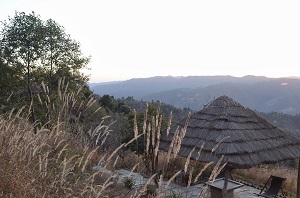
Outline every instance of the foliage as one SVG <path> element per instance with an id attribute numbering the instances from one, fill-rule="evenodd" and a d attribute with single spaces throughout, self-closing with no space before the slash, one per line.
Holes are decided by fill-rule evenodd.
<path id="1" fill-rule="evenodd" d="M 87 82 L 88 77 L 82 74 L 80 70 L 86 68 L 89 58 L 82 55 L 79 43 L 71 38 L 70 35 L 66 34 L 64 28 L 51 19 L 44 21 L 37 15 L 34 12 L 27 14 L 23 12 L 16 12 L 14 17 L 9 17 L 7 21 L 2 22 L 2 26 L 0 36 L 0 50 L 1 90 L 4 93 L 0 95 L 1 106 L 1 112 L 6 112 L 15 107 L 19 108 L 26 104 L 28 109 L 30 107 L 32 122 L 41 121 L 45 124 L 46 117 L 50 115 L 50 112 L 41 115 L 39 109 L 38 101 L 41 99 L 47 102 L 50 100 L 55 101 L 58 97 L 56 90 L 59 89 L 59 79 L 64 78 L 69 90 L 77 90 L 81 88 L 83 84 Z M 86 85 L 83 89 L 82 95 L 78 95 L 76 99 L 81 100 L 85 100 L 92 93 Z M 53 104 L 47 103 L 48 107 Z M 44 84 L 44 90 L 41 85 L 41 84 Z M 38 93 L 40 98 L 36 97 Z"/>
<path id="2" fill-rule="evenodd" d="M 134 179 L 131 177 L 127 177 L 123 179 L 123 183 L 125 186 L 126 187 L 130 189 L 132 189 L 134 187 L 135 183 Z"/>
<path id="3" fill-rule="evenodd" d="M 105 95 L 103 95 L 99 100 L 100 105 L 101 105 L 106 108 L 106 111 L 110 111 L 109 110 L 114 112 L 116 109 L 116 99 L 115 101 L 113 96 Z"/>
<path id="4" fill-rule="evenodd" d="M 90 59 L 81 55 L 80 44 L 76 41 L 71 39 L 70 35 L 66 34 L 64 28 L 51 19 L 45 21 L 41 20 L 40 16 L 34 13 L 26 14 L 23 12 L 16 12 L 14 17 L 3 22 L 3 27 L 1 33 L 1 43 L 2 59 L 9 67 L 18 68 L 20 78 L 26 79 L 24 72 L 30 69 L 30 78 L 35 78 L 36 83 L 41 83 L 41 81 L 48 82 L 49 88 L 53 88 L 53 83 L 57 88 L 57 82 L 59 78 L 64 77 L 69 81 L 75 84 L 78 83 L 86 82 L 87 78 L 81 74 L 80 69 L 85 68 Z M 36 73 L 39 75 L 32 75 Z"/>
<path id="5" fill-rule="evenodd" d="M 258 114 L 264 118 L 269 122 L 273 124 L 278 127 L 290 132 L 300 135 L 300 125 L 299 121 L 300 117 L 300 114 L 296 115 L 291 115 L 282 113 L 274 112 L 267 113 L 259 112 Z"/>
<path id="6" fill-rule="evenodd" d="M 117 99 L 112 96 L 106 94 L 102 96 L 96 96 L 100 105 L 105 109 L 106 113 L 112 117 L 112 119 L 116 121 L 111 127 L 114 131 L 108 139 L 112 139 L 107 141 L 108 142 L 115 147 L 116 147 L 122 143 L 126 142 L 133 138 L 134 114 L 134 108 L 136 111 L 136 116 L 138 125 L 139 133 L 142 133 L 144 115 L 144 111 L 147 106 L 147 102 L 135 100 L 133 97 L 121 98 Z M 184 111 L 158 101 L 156 103 L 152 101 L 149 103 L 148 110 L 148 122 L 152 116 L 156 115 L 156 108 L 160 107 L 160 112 L 163 116 L 162 130 L 166 129 L 166 121 L 169 117 L 170 112 L 172 111 L 172 119 L 174 123 L 175 123 L 183 119 L 188 113 L 188 110 Z M 132 144 L 128 146 L 129 149 L 136 152 L 140 155 L 144 154 L 145 146 L 145 142 L 144 137 L 140 137 Z M 144 156 L 145 162 L 149 160 L 147 156 Z M 114 139 L 116 141 L 110 141 Z"/>
<path id="7" fill-rule="evenodd" d="M 150 196 L 154 196 L 155 198 L 156 194 L 156 186 L 154 185 L 147 185 L 146 191 L 146 195 L 149 197 Z"/>
<path id="8" fill-rule="evenodd" d="M 183 195 L 180 193 L 172 192 L 172 196 L 170 197 L 175 198 L 183 198 Z"/>

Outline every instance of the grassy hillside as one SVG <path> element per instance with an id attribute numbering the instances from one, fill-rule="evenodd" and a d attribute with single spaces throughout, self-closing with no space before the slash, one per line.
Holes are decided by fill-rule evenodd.
<path id="1" fill-rule="evenodd" d="M 159 167 L 165 169 L 165 174 L 161 179 L 152 175 L 151 171 L 145 172 L 150 166 L 154 162 L 141 159 L 149 159 L 146 154 L 139 156 L 132 152 L 125 152 L 125 155 L 120 159 L 119 151 L 124 152 L 125 146 L 128 142 L 116 147 L 107 147 L 103 150 L 102 143 L 112 134 L 117 133 L 117 127 L 115 131 L 111 131 L 109 125 L 105 125 L 102 121 L 96 127 L 87 132 L 80 119 L 70 120 L 67 112 L 68 108 L 55 108 L 61 116 L 49 122 L 48 126 L 39 127 L 36 135 L 34 132 L 34 126 L 28 119 L 28 113 L 23 109 L 0 115 L 0 139 L 2 140 L 0 146 L 0 197 L 106 197 L 115 197 L 126 194 L 129 196 L 136 197 L 143 195 L 159 196 L 159 193 L 166 193 L 165 189 L 157 187 L 156 190 L 149 191 L 147 186 L 139 188 L 135 190 L 129 189 L 129 184 L 119 182 L 109 175 L 117 168 L 126 168 L 144 172 L 149 177 L 168 181 L 172 181 L 183 169 L 194 170 L 187 180 L 192 182 L 200 174 L 217 174 L 220 167 L 209 166 L 182 158 L 172 157 L 165 153 L 160 155 L 157 162 Z M 295 175 L 291 168 L 287 169 L 286 167 L 294 167 L 281 164 L 256 167 L 250 170 L 236 170 L 235 177 L 248 182 L 253 182 L 256 184 L 263 184 L 269 174 L 273 173 L 285 176 L 289 175 L 289 179 L 285 186 L 285 190 L 291 192 L 295 192 Z M 149 113 L 149 120 L 143 120 L 139 124 L 132 118 L 133 124 L 131 130 L 133 141 L 129 140 L 135 145 L 137 135 L 141 135 L 142 131 L 135 133 L 135 123 L 139 126 L 143 126 L 143 122 L 149 127 L 149 134 L 154 130 L 158 132 L 159 122 L 153 121 Z M 146 103 L 142 101 L 137 101 L 132 98 L 127 98 L 118 102 L 137 109 L 141 108 Z M 286 120 L 283 114 L 272 114 L 269 119 Z M 102 169 L 95 171 L 93 167 L 101 164 L 109 174 L 105 174 Z M 295 116 L 290 116 L 291 123 Z M 169 164 L 165 164 L 167 159 L 170 159 Z M 174 110 L 175 108 L 168 105 L 166 106 Z M 124 127 L 123 123 L 119 123 L 120 127 Z M 66 99 L 68 94 L 61 97 Z M 115 112 L 119 111 L 117 106 Z M 154 128 L 150 127 L 153 123 Z M 154 146 L 152 151 L 155 153 Z M 118 115 L 122 116 L 124 112 Z M 91 118 L 94 114 L 88 116 Z M 132 180 L 125 180 L 129 182 Z"/>

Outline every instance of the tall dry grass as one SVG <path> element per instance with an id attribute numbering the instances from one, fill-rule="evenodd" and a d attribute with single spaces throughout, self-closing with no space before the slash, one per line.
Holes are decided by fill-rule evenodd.
<path id="1" fill-rule="evenodd" d="M 285 178 L 287 178 L 287 179 L 283 185 L 283 189 L 287 192 L 292 194 L 296 194 L 297 190 L 297 178 L 298 170 L 289 168 L 281 167 L 276 167 L 270 168 L 263 166 L 257 166 L 259 167 L 255 167 L 248 169 L 238 169 L 234 171 L 235 178 L 240 178 L 240 179 L 249 183 L 253 184 L 258 187 L 263 187 L 263 186 L 267 181 L 270 175 L 273 175 Z"/>
<path id="2" fill-rule="evenodd" d="M 158 107 L 155 115 L 148 115 L 148 109 L 145 110 L 141 133 L 139 131 L 136 116 L 134 116 L 134 135 L 135 137 L 131 142 L 143 136 L 145 139 L 144 163 L 145 170 L 149 172 L 145 174 L 149 176 L 148 181 L 142 189 L 136 191 L 131 197 L 139 197 L 143 196 L 154 197 L 165 197 L 169 186 L 178 176 L 188 174 L 187 183 L 187 188 L 193 183 L 197 183 L 202 173 L 207 169 L 213 167 L 210 177 L 210 180 L 214 180 L 221 170 L 226 164 L 222 163 L 222 159 L 215 165 L 211 162 L 204 166 L 198 171 L 197 175 L 193 174 L 194 170 L 199 167 L 193 166 L 196 164 L 191 162 L 190 157 L 194 152 L 201 156 L 202 147 L 198 150 L 192 149 L 188 158 L 182 158 L 178 155 L 182 141 L 185 136 L 191 113 L 189 113 L 184 126 L 181 128 L 177 127 L 172 140 L 169 146 L 168 152 L 159 152 L 159 147 L 162 130 L 161 131 L 163 117 L 160 112 L 160 108 Z M 150 184 L 151 179 L 156 185 L 156 190 L 154 195 L 147 194 L 147 188 Z M 208 187 L 207 184 L 199 194 L 198 197 L 203 197 L 207 196 Z M 167 130 L 163 132 L 168 134 L 171 127 L 172 111 L 168 122 Z M 137 167 L 137 163 L 133 167 L 132 172 Z M 146 169 L 151 166 L 151 170 Z M 176 194 L 168 195 L 169 196 L 173 196 Z M 172 172 L 170 175 L 170 169 Z"/>
<path id="3" fill-rule="evenodd" d="M 29 114 L 24 108 L 17 110 L 13 110 L 9 113 L 0 116 L 0 196 L 5 197 L 105 197 L 107 188 L 112 185 L 113 178 L 103 175 L 99 172 L 92 171 L 92 166 L 101 163 L 105 165 L 109 163 L 113 157 L 108 155 L 99 159 L 98 163 L 92 162 L 96 155 L 99 155 L 99 146 L 96 147 L 92 145 L 101 145 L 109 132 L 108 127 L 101 122 L 98 127 L 86 133 L 82 132 L 82 127 L 79 121 L 81 114 L 92 105 L 96 101 L 91 97 L 84 100 L 79 100 L 81 90 L 74 92 L 69 92 L 67 84 L 63 80 L 59 82 L 58 97 L 55 102 L 51 102 L 48 96 L 37 96 L 41 105 L 45 105 L 50 119 L 43 127 L 38 123 L 31 123 L 29 120 Z M 91 141 L 96 141 L 96 144 L 92 144 Z M 48 98 L 44 101 L 40 98 Z M 38 128 L 36 135 L 35 128 Z"/>
<path id="4" fill-rule="evenodd" d="M 78 147 L 76 143 L 72 141 L 74 137 L 60 129 L 59 125 L 50 130 L 45 128 L 39 129 L 37 134 L 34 134 L 34 127 L 28 120 L 19 114 L 20 112 L 15 115 L 5 116 L 0 116 L 0 196 L 5 197 L 64 197 L 68 196 L 97 197 L 103 190 L 105 186 L 95 184 L 94 181 L 96 175 L 89 171 L 89 161 L 97 149 L 82 148 Z"/>
<path id="5" fill-rule="evenodd" d="M 192 181 L 198 182 L 199 174 L 195 179 L 192 173 L 194 168 L 188 157 L 183 163 L 185 171 L 177 170 L 172 176 L 166 179 L 164 172 L 169 163 L 177 159 L 182 140 L 185 136 L 188 119 L 184 128 L 178 128 L 166 157 L 168 160 L 159 167 L 159 148 L 162 120 L 159 108 L 155 116 L 150 116 L 146 109 L 142 132 L 139 133 L 136 119 L 134 123 L 134 138 L 128 142 L 121 145 L 112 152 L 103 152 L 100 148 L 110 131 L 108 126 L 104 125 L 104 122 L 100 121 L 99 126 L 92 130 L 85 132 L 80 121 L 80 116 L 96 102 L 92 97 L 85 99 L 80 99 L 80 90 L 74 92 L 68 91 L 68 84 L 61 80 L 59 86 L 57 97 L 55 101 L 50 101 L 50 97 L 46 95 L 36 95 L 41 106 L 45 108 L 49 119 L 43 127 L 40 123 L 32 123 L 28 120 L 30 112 L 26 112 L 25 108 L 14 110 L 7 114 L 0 116 L 0 197 L 109 197 L 120 189 L 117 185 L 114 176 L 104 174 L 101 170 L 97 171 L 92 170 L 93 165 L 100 165 L 105 169 L 113 168 L 119 164 L 118 152 L 139 138 L 145 137 L 146 145 L 145 155 L 151 155 L 152 171 L 148 181 L 142 188 L 136 189 L 129 195 L 133 197 L 151 196 L 162 197 L 170 184 L 176 177 L 184 172 L 189 172 L 189 186 Z M 157 186 L 154 194 L 148 195 L 149 187 L 153 181 Z M 141 162 L 139 161 L 131 167 L 133 172 L 140 167 Z M 208 189 L 204 189 L 198 197 L 203 197 Z M 215 174 L 220 170 L 216 167 L 213 172 Z M 200 172 L 201 173 L 209 166 L 205 166 Z M 170 117 L 168 130 L 172 122 Z M 44 85 L 45 94 L 48 88 Z M 199 151 L 193 150 L 195 152 L 201 153 L 201 148 Z"/>

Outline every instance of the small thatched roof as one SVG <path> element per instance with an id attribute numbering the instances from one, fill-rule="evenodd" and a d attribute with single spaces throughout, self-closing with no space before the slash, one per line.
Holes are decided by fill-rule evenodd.
<path id="1" fill-rule="evenodd" d="M 181 148 L 179 152 L 179 156 L 187 157 L 193 148 L 196 147 L 191 158 L 196 159 L 198 151 L 203 143 L 205 144 L 200 156 L 199 161 L 211 162 L 219 160 L 223 154 L 224 156 L 223 162 L 227 162 L 227 165 L 234 167 L 247 168 L 260 164 L 267 163 L 271 163 L 300 157 L 300 139 L 284 131 L 269 123 L 264 119 L 259 116 L 253 111 L 245 107 L 226 96 L 221 96 L 213 101 L 206 107 L 202 110 L 196 113 L 191 115 L 185 136 L 182 141 Z M 163 133 L 161 138 L 160 147 L 161 150 L 167 151 L 172 140 L 177 126 L 184 127 L 186 118 L 171 128 L 169 135 Z M 210 151 L 217 145 L 217 149 L 213 152 Z"/>

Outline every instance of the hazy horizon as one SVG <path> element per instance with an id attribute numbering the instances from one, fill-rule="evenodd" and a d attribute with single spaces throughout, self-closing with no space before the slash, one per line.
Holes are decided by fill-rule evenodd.
<path id="1" fill-rule="evenodd" d="M 135 79 L 144 79 L 148 78 L 163 77 L 172 77 L 177 78 L 194 77 L 206 77 L 223 76 L 228 76 L 232 77 L 241 78 L 249 76 L 258 77 L 264 77 L 272 79 L 288 78 L 293 79 L 300 79 L 300 76 L 291 76 L 273 77 L 264 76 L 250 75 L 239 76 L 227 75 L 197 75 L 179 76 L 174 76 L 170 75 L 162 76 L 157 75 L 159 76 L 140 77 L 131 78 L 122 80 L 118 80 L 104 81 L 89 81 L 90 84 L 95 83 L 106 83 L 121 82 L 130 80 Z"/>
<path id="2" fill-rule="evenodd" d="M 71 2 L 56 0 L 1 0 L 0 21 L 7 20 L 9 15 L 13 18 L 15 11 L 28 13 L 32 11 L 40 15 L 43 20 L 52 19 L 64 27 L 66 32 L 74 39 L 80 43 L 83 54 L 87 56 L 91 55 L 90 71 L 83 71 L 87 74 L 91 74 L 91 82 L 104 82 L 129 79 L 134 78 L 156 76 L 223 75 L 241 76 L 250 75 L 273 77 L 300 76 L 300 57 L 300 26 L 296 25 L 300 23 L 300 1 L 295 0 L 287 1 L 268 0 L 264 1 L 255 0 L 251 1 L 228 0 L 206 1 L 159 0 L 147 1 L 132 0 L 124 1 L 120 0 L 112 1 L 92 0 L 87 2 L 76 0 Z"/>

